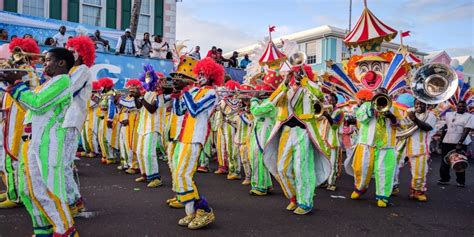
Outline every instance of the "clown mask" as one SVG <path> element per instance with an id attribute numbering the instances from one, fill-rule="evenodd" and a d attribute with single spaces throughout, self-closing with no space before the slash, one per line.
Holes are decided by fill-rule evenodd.
<path id="1" fill-rule="evenodd" d="M 365 88 L 372 90 L 376 89 L 380 86 L 389 64 L 386 60 L 378 56 L 368 56 L 363 58 L 357 62 L 357 66 L 355 70 L 355 75 L 358 80 L 363 84 Z"/>

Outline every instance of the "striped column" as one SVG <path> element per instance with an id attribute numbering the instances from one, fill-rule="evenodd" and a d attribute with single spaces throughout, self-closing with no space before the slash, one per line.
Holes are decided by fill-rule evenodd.
<path id="1" fill-rule="evenodd" d="M 165 40 L 171 44 L 175 43 L 176 37 L 176 10 L 177 12 L 176 5 L 176 1 L 174 0 L 165 0 L 164 3 L 164 21 L 163 36 Z"/>

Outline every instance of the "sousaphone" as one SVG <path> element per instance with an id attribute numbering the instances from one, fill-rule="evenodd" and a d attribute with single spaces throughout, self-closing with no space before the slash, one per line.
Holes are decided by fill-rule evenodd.
<path id="1" fill-rule="evenodd" d="M 438 104 L 447 100 L 453 96 L 458 86 L 458 77 L 455 71 L 447 65 L 439 63 L 430 63 L 432 64 L 427 64 L 419 68 L 414 74 L 410 86 L 414 97 L 419 100 L 427 104 Z"/>

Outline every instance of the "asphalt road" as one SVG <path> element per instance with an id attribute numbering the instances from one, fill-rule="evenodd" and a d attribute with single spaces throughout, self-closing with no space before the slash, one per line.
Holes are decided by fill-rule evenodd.
<path id="1" fill-rule="evenodd" d="M 197 185 L 200 191 L 208 200 L 215 212 L 216 221 L 204 229 L 192 231 L 177 225 L 177 221 L 184 216 L 184 210 L 171 209 L 165 204 L 165 200 L 173 195 L 170 186 L 169 170 L 166 163 L 160 161 L 160 170 L 163 176 L 164 186 L 154 189 L 146 188 L 146 184 L 133 182 L 136 176 L 125 174 L 117 170 L 114 165 L 108 166 L 100 164 L 99 159 L 83 158 L 78 164 L 81 176 L 81 189 L 91 218 L 76 218 L 76 225 L 81 236 L 307 236 L 466 236 L 474 236 L 474 174 L 472 166 L 468 171 L 466 188 L 456 188 L 454 179 L 449 186 L 437 186 L 439 162 L 438 158 L 432 163 L 429 174 L 428 195 L 429 201 L 425 203 L 416 202 L 408 199 L 409 177 L 409 169 L 403 169 L 401 175 L 401 193 L 392 199 L 389 207 L 385 209 L 378 208 L 374 199 L 374 183 L 361 200 L 350 200 L 353 178 L 344 174 L 338 181 L 338 190 L 333 193 L 320 188 L 316 192 L 314 212 L 305 216 L 297 216 L 285 210 L 287 203 L 278 184 L 274 183 L 275 188 L 272 194 L 264 197 L 257 197 L 248 195 L 249 187 L 241 185 L 239 181 L 229 181 L 222 175 L 196 174 Z M 31 236 L 32 232 L 30 217 L 24 208 L 0 210 L 0 236 Z"/>

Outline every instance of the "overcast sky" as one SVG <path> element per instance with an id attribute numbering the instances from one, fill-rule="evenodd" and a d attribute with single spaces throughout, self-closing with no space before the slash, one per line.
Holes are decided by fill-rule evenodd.
<path id="1" fill-rule="evenodd" d="M 274 36 L 280 36 L 328 24 L 334 26 L 347 29 L 349 20 L 349 0 L 187 0 L 177 3 L 177 40 L 190 40 L 187 44 L 189 48 L 199 44 L 204 53 L 213 45 L 223 48 L 225 52 L 254 43 L 268 35 L 268 25 L 276 25 Z M 404 43 L 415 47 L 424 52 L 440 50 L 447 50 L 451 56 L 474 55 L 474 0 L 367 0 L 368 8 L 381 20 L 396 30 L 411 30 L 411 36 L 404 39 Z M 363 0 L 353 0 L 352 25 L 356 23 L 363 9 Z M 398 35 L 394 42 L 399 42 Z"/>

